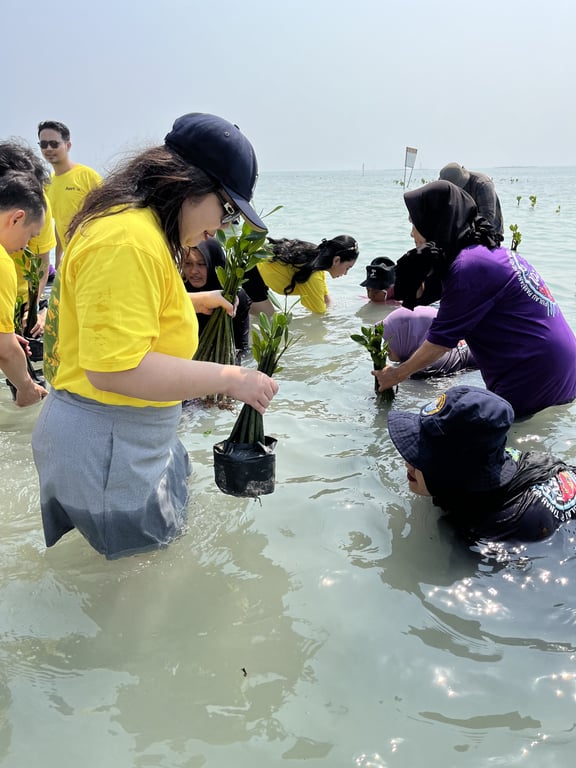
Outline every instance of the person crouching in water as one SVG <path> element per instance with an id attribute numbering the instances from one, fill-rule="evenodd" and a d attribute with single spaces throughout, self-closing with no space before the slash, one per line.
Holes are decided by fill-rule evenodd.
<path id="1" fill-rule="evenodd" d="M 510 404 L 498 395 L 482 388 L 464 385 L 451 388 L 421 408 L 418 414 L 392 410 L 388 415 L 388 430 L 392 441 L 406 463 L 408 484 L 411 491 L 424 496 L 432 496 L 433 502 L 448 514 L 448 520 L 468 541 L 493 540 L 537 541 L 547 538 L 564 522 L 576 516 L 576 468 L 545 452 L 524 452 L 506 446 L 508 432 L 514 420 L 514 412 Z"/>
<path id="2" fill-rule="evenodd" d="M 370 264 L 366 266 L 366 279 L 359 284 L 366 289 L 368 300 L 375 303 L 385 303 L 395 301 L 394 294 L 395 272 L 395 262 L 387 257 L 375 257 Z"/>
<path id="3" fill-rule="evenodd" d="M 299 296 L 303 306 L 317 314 L 324 314 L 331 301 L 326 282 L 326 272 L 334 279 L 346 275 L 356 262 L 359 254 L 358 242 L 348 235 L 341 235 L 329 240 L 324 239 L 319 245 L 295 239 L 278 239 L 268 238 L 268 244 L 273 256 L 258 263 L 256 269 L 250 271 L 244 287 L 253 302 L 252 312 L 262 302 L 258 310 L 266 311 L 265 302 L 268 288 L 281 295 L 292 296 Z"/>
<path id="4" fill-rule="evenodd" d="M 388 359 L 393 362 L 401 363 L 409 359 L 424 341 L 432 323 L 438 314 L 438 308 L 426 306 L 416 306 L 412 311 L 401 306 L 391 312 L 381 321 L 384 329 L 384 338 L 388 343 Z M 417 379 L 450 375 L 466 370 L 474 370 L 478 367 L 468 346 L 463 339 L 453 348 L 448 350 L 439 358 L 425 368 L 415 372 L 410 378 Z"/>

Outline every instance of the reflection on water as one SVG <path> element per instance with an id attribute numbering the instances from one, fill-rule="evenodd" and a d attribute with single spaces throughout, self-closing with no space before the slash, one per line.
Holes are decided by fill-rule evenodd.
<path id="1" fill-rule="evenodd" d="M 117 765 L 141 764 L 172 765 L 185 754 L 252 740 L 272 741 L 292 736 L 276 715 L 293 693 L 319 641 L 294 627 L 295 621 L 283 611 L 283 597 L 290 587 L 287 573 L 263 555 L 266 538 L 234 519 L 211 529 L 209 538 L 195 542 L 203 547 L 196 551 L 187 536 L 169 549 L 146 559 L 107 564 L 89 550 L 79 536 L 65 543 L 66 554 L 53 552 L 46 556 L 42 575 L 5 584 L 0 615 L 2 667 L 2 754 L 20 754 L 21 766 L 43 745 L 52 745 L 48 764 L 85 765 L 84 752 L 89 743 L 93 765 L 108 765 L 109 744 L 101 739 L 108 731 L 114 738 Z M 72 742 L 60 743 L 59 734 L 72 717 L 76 725 Z M 29 743 L 29 717 L 35 717 L 34 743 Z"/>
<path id="2" fill-rule="evenodd" d="M 264 209 L 284 203 L 275 217 L 275 234 L 317 240 L 348 231 L 360 240 L 360 262 L 346 278 L 328 282 L 335 303 L 325 319 L 297 310 L 293 331 L 303 339 L 285 357 L 278 395 L 265 419 L 267 433 L 277 436 L 277 491 L 259 502 L 224 496 L 214 487 L 211 446 L 228 433 L 236 413 L 187 405 L 180 431 L 195 466 L 188 532 L 164 552 L 106 563 L 74 532 L 49 551 L 44 549 L 38 509 L 38 492 L 29 443 L 36 411 L 16 412 L 0 383 L 0 440 L 2 555 L 0 562 L 0 766 L 18 768 L 41 764 L 46 768 L 189 768 L 230 765 L 268 768 L 298 761 L 335 768 L 528 766 L 562 768 L 573 763 L 576 692 L 576 524 L 569 524 L 545 542 L 518 547 L 495 545 L 467 548 L 454 536 L 430 501 L 408 493 L 403 463 L 387 439 L 386 407 L 375 404 L 369 357 L 349 336 L 392 309 L 367 305 L 360 287 L 365 265 L 378 254 L 397 257 L 412 245 L 400 191 L 390 174 L 263 174 L 257 191 Z M 542 271 L 573 327 L 576 322 L 572 257 L 561 235 L 576 219 L 573 170 L 513 169 L 494 172 L 508 222 L 520 225 L 525 255 Z M 576 461 L 574 422 L 576 404 L 550 409 L 512 427 L 511 442 L 525 449 L 551 450 L 569 461 Z M 414 408 L 436 396 L 448 383 L 436 380 L 404 382 L 392 407 Z M 515 195 L 538 194 L 537 208 L 517 207 Z M 479 374 L 471 371 L 451 381 L 480 383 Z"/>

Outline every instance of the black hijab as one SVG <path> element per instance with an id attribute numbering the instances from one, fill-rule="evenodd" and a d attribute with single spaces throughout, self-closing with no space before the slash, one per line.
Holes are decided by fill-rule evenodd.
<path id="1" fill-rule="evenodd" d="M 201 242 L 196 247 L 204 258 L 207 269 L 207 281 L 202 287 L 195 287 L 184 279 L 184 285 L 187 292 L 192 293 L 203 291 L 222 290 L 216 271 L 217 267 L 224 267 L 226 258 L 225 252 L 216 238 L 211 238 Z M 248 350 L 250 346 L 250 324 L 249 315 L 250 299 L 241 287 L 238 292 L 238 306 L 232 322 L 236 350 Z M 209 321 L 210 315 L 202 313 L 197 313 L 200 335 Z"/>
<path id="2" fill-rule="evenodd" d="M 201 242 L 196 247 L 204 258 L 207 269 L 207 280 L 204 286 L 198 288 L 191 285 L 188 281 L 184 280 L 186 289 L 189 293 L 202 291 L 221 290 L 221 286 L 216 275 L 216 266 L 224 266 L 225 262 L 225 255 L 223 249 L 215 238 L 211 238 Z"/>
<path id="3" fill-rule="evenodd" d="M 441 281 L 437 274 L 442 272 L 442 254 L 434 244 L 428 243 L 419 249 L 414 248 L 403 255 L 396 263 L 394 291 L 394 298 L 401 301 L 406 309 L 413 310 L 416 305 L 428 305 L 440 300 L 442 289 Z M 418 293 L 424 284 L 423 293 L 418 297 Z"/>
<path id="4" fill-rule="evenodd" d="M 404 200 L 414 227 L 427 241 L 425 245 L 409 252 L 399 259 L 396 268 L 395 298 L 402 300 L 407 308 L 412 309 L 417 304 L 429 304 L 441 298 L 441 281 L 458 254 L 468 245 L 481 244 L 489 248 L 497 248 L 502 240 L 502 236 L 495 232 L 486 220 L 478 215 L 476 203 L 468 193 L 450 182 L 441 179 L 404 194 Z M 424 282 L 424 294 L 420 297 L 415 296 Z"/>
<path id="5" fill-rule="evenodd" d="M 564 471 L 576 468 L 551 455 L 543 452 L 521 452 L 517 462 L 517 469 L 509 483 L 491 491 L 480 493 L 468 493 L 446 492 L 433 496 L 433 503 L 449 513 L 449 519 L 454 526 L 471 541 L 481 538 L 502 539 L 512 537 L 520 519 L 526 510 L 526 505 L 522 503 L 522 496 L 533 486 L 546 481 Z"/>
<path id="6" fill-rule="evenodd" d="M 440 180 L 426 184 L 422 187 L 405 193 L 404 200 L 414 226 L 427 242 L 432 242 L 449 257 L 455 257 L 469 241 L 470 235 L 474 230 L 474 222 L 478 215 L 477 207 L 473 198 L 462 189 L 448 181 Z"/>

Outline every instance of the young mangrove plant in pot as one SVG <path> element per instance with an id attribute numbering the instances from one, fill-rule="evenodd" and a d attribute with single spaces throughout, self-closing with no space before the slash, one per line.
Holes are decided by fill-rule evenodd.
<path id="1" fill-rule="evenodd" d="M 367 349 L 371 357 L 374 366 L 374 370 L 381 370 L 387 365 L 389 344 L 383 337 L 384 331 L 383 323 L 379 323 L 374 326 L 365 326 L 361 327 L 361 334 L 351 334 L 351 339 Z M 380 393 L 378 380 L 374 377 L 374 383 L 377 399 L 389 403 L 394 399 L 395 395 L 394 388 L 389 388 Z"/>
<path id="2" fill-rule="evenodd" d="M 246 403 L 242 408 L 229 437 L 213 447 L 215 478 L 216 484 L 224 493 L 235 496 L 257 498 L 262 495 L 273 493 L 275 485 L 275 459 L 274 450 L 277 442 L 275 438 L 265 435 L 262 415 Z M 289 333 L 289 325 L 293 315 L 284 307 L 283 311 L 271 295 L 270 299 L 278 309 L 270 318 L 264 313 L 259 313 L 258 322 L 252 329 L 253 354 L 259 370 L 270 376 L 281 370 L 279 363 L 282 356 L 294 342 Z"/>
<path id="3" fill-rule="evenodd" d="M 233 228 L 233 233 L 227 236 L 224 231 L 218 230 L 216 236 L 226 255 L 225 265 L 216 267 L 216 272 L 224 297 L 234 305 L 241 285 L 246 281 L 246 273 L 256 267 L 257 263 L 271 253 L 266 243 L 266 233 L 255 231 L 245 222 L 238 234 Z M 200 336 L 197 350 L 193 359 L 229 365 L 235 364 L 236 359 L 232 317 L 220 306 L 211 315 Z M 228 398 L 218 395 L 208 399 L 225 406 Z"/>
<path id="4" fill-rule="evenodd" d="M 14 308 L 14 332 L 25 337 L 30 349 L 30 355 L 26 354 L 26 360 L 28 372 L 33 381 L 41 386 L 46 387 L 46 382 L 41 371 L 37 371 L 32 363 L 42 361 L 43 357 L 43 340 L 31 337 L 31 331 L 37 322 L 39 282 L 43 275 L 42 262 L 40 258 L 34 255 L 30 249 L 26 246 L 23 256 L 17 260 L 28 286 L 28 295 L 26 301 L 19 295 Z M 12 398 L 16 401 L 17 389 L 10 380 L 5 380 L 11 392 Z"/>
<path id="5" fill-rule="evenodd" d="M 32 337 L 31 333 L 38 320 L 38 305 L 40 280 L 45 275 L 41 258 L 33 253 L 29 248 L 25 247 L 23 255 L 17 260 L 27 285 L 28 292 L 27 301 L 21 304 L 18 310 L 20 314 L 16 321 L 16 332 L 24 336 L 29 343 L 32 361 L 41 361 L 43 357 L 43 346 L 42 339 Z"/>

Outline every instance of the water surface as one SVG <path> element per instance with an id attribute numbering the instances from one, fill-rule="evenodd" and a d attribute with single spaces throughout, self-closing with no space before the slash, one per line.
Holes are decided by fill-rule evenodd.
<path id="1" fill-rule="evenodd" d="M 378 255 L 398 257 L 412 245 L 400 184 L 401 171 L 262 174 L 256 202 L 264 210 L 283 205 L 269 220 L 273 235 L 315 240 L 347 232 L 358 238 L 362 255 L 347 277 L 328 282 L 334 303 L 325 319 L 296 310 L 293 331 L 302 339 L 286 356 L 278 394 L 265 418 L 266 432 L 277 437 L 277 491 L 257 502 L 222 495 L 213 482 L 212 445 L 229 433 L 236 413 L 186 407 L 180 431 L 195 468 L 188 532 L 165 551 L 108 563 L 73 532 L 48 552 L 44 547 L 30 440 L 37 410 L 15 411 L 5 386 L 0 386 L 0 465 L 2 473 L 0 587 L 0 764 L 4 768 L 102 768 L 194 768 L 232 765 L 253 768 L 306 764 L 328 767 L 469 768 L 522 765 L 531 768 L 565 768 L 573 763 L 576 714 L 576 526 L 567 525 L 546 542 L 519 548 L 465 549 L 446 527 L 429 500 L 408 494 L 403 464 L 386 435 L 386 408 L 375 403 L 369 355 L 349 338 L 363 324 L 381 319 L 384 309 L 366 304 L 361 287 L 365 264 Z M 523 237 L 520 250 L 542 273 L 572 326 L 576 328 L 575 277 L 572 235 L 576 221 L 576 169 L 492 169 L 507 224 L 517 223 Z M 510 441 L 519 447 L 549 450 L 576 463 L 573 428 L 576 405 L 553 408 L 513 427 Z M 482 383 L 476 372 L 447 380 L 403 383 L 394 407 L 415 408 L 452 383 Z M 437 171 L 414 171 L 412 187 L 436 177 Z"/>

